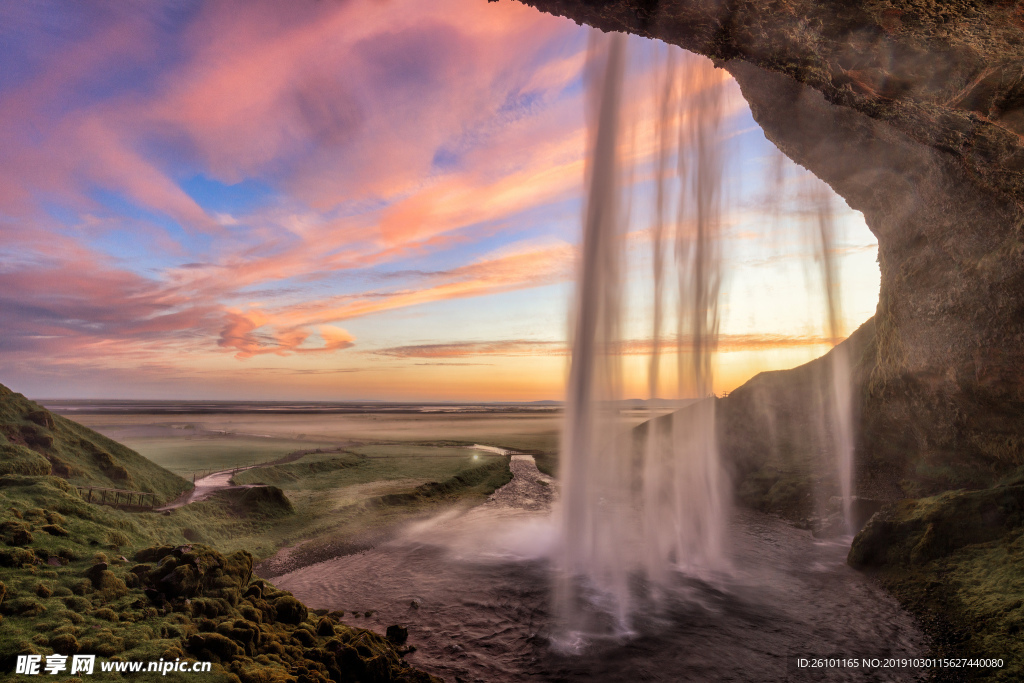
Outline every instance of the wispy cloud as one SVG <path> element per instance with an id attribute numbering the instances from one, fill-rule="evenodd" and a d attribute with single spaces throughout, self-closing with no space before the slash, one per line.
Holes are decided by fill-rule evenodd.
<path id="1" fill-rule="evenodd" d="M 448 358 L 460 358 L 482 356 L 512 356 L 556 354 L 560 355 L 566 352 L 565 342 L 520 340 L 496 340 L 488 341 L 458 342 L 410 345 L 382 349 L 372 352 L 379 355 L 402 358 L 427 358 L 431 359 Z"/>
<path id="2" fill-rule="evenodd" d="M 566 342 L 517 339 L 505 340 L 475 341 L 421 344 L 385 348 L 369 352 L 378 355 L 401 358 L 463 358 L 483 356 L 520 356 L 569 355 L 570 349 Z M 727 352 L 820 346 L 831 344 L 831 340 L 822 336 L 809 335 L 805 336 L 742 334 L 727 334 L 718 336 L 716 347 L 718 351 Z M 635 339 L 616 343 L 609 352 L 616 355 L 649 355 L 656 349 L 653 339 Z M 693 349 L 693 341 L 684 339 L 680 346 L 675 339 L 663 339 L 658 344 L 659 352 L 663 354 L 677 353 L 677 348 L 687 352 Z"/>
<path id="3" fill-rule="evenodd" d="M 122 360 L 163 357 L 172 364 L 184 353 L 228 351 L 238 358 L 343 352 L 357 341 L 334 322 L 449 299 L 466 299 L 564 280 L 571 250 L 567 245 L 491 258 L 469 250 L 438 268 L 430 257 L 492 235 L 515 214 L 574 195 L 581 177 L 581 118 L 564 114 L 574 110 L 575 96 L 559 101 L 561 91 L 579 75 L 583 44 L 575 27 L 512 2 L 496 7 L 458 0 L 406 3 L 401 10 L 369 2 L 311 3 L 286 8 L 274 2 L 201 3 L 191 15 L 121 5 L 94 12 L 79 7 L 76 33 L 38 32 L 33 55 L 18 55 L 22 78 L 7 79 L 0 96 L 0 213 L 4 238 L 0 282 L 1 348 L 28 358 L 35 354 L 119 355 Z M 1 30 L 10 33 L 59 19 L 55 8 L 40 4 L 36 13 L 20 12 Z M 365 286 L 384 281 L 377 269 L 396 263 L 402 288 L 375 290 Z M 252 178 L 264 189 L 237 206 L 220 203 Z M 214 194 L 196 192 L 188 182 L 199 177 Z M 341 272 L 357 276 L 346 288 L 335 284 Z"/>

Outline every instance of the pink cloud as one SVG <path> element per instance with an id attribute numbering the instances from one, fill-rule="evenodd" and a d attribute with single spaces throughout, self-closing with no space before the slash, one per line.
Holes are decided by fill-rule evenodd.
<path id="1" fill-rule="evenodd" d="M 7 328 L 0 343 L 23 358 L 50 353 L 98 362 L 175 360 L 213 350 L 243 358 L 269 354 L 329 353 L 353 347 L 355 340 L 337 321 L 443 300 L 475 297 L 565 280 L 573 252 L 568 245 L 497 254 L 434 273 L 428 256 L 468 239 L 465 227 L 507 221 L 509 216 L 571 196 L 582 178 L 580 117 L 555 95 L 579 73 L 579 50 L 559 48 L 578 28 L 515 3 L 446 1 L 392 6 L 366 2 L 310 3 L 285 7 L 275 2 L 205 4 L 183 34 L 168 37 L 149 14 L 127 10 L 34 65 L 35 74 L 0 100 L 0 212 L 18 221 L 4 228 L 4 248 L 15 256 L 0 270 L 0 306 Z M 338 296 L 329 289 L 299 291 L 285 305 L 272 291 L 348 271 L 357 273 L 412 256 L 427 262 L 423 274 L 402 289 Z M 239 216 L 206 211 L 182 189 L 181 179 L 196 174 L 229 183 L 256 177 L 280 191 L 285 200 Z M 111 231 L 140 230 L 159 245 L 160 255 L 181 254 L 193 264 L 132 269 L 89 244 Z M 123 199 L 145 213 L 171 217 L 187 233 L 207 233 L 209 245 L 198 258 L 159 224 L 123 216 L 96 200 L 97 191 Z M 508 106 L 522 92 L 535 93 L 540 105 L 526 112 Z M 77 221 L 49 216 L 43 201 L 76 216 Z M 144 66 L 145 79 L 133 84 L 130 64 Z M 89 89 L 111 73 L 117 87 Z M 165 61 L 165 40 L 173 40 L 174 60 Z M 452 163 L 437 165 L 439 149 L 451 155 Z"/>
<path id="2" fill-rule="evenodd" d="M 324 344 L 319 347 L 302 346 L 310 336 L 310 331 L 297 327 L 283 329 L 267 330 L 259 334 L 256 332 L 271 322 L 271 318 L 260 311 L 230 311 L 225 314 L 226 322 L 220 333 L 219 347 L 236 350 L 235 358 L 244 359 L 263 354 L 289 355 L 291 353 L 320 353 L 338 351 L 354 346 L 355 338 L 345 330 L 334 326 L 322 325 L 318 330 Z"/>

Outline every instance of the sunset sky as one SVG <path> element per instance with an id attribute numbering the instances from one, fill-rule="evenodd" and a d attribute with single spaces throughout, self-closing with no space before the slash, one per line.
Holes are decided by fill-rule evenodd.
<path id="1" fill-rule="evenodd" d="M 41 2 L 4 2 L 0 11 L 0 382 L 33 398 L 277 399 L 284 400 L 533 400 L 562 398 L 568 360 L 565 349 L 580 224 L 586 138 L 584 70 L 589 30 L 509 0 L 297 0 L 293 2 Z M 716 390 L 730 390 L 760 370 L 792 367 L 827 352 L 823 307 L 810 250 L 791 228 L 802 215 L 769 216 L 764 209 L 764 171 L 773 152 L 733 85 L 726 131 L 736 155 L 730 194 L 737 209 L 724 245 L 727 268 Z M 860 218 L 838 199 L 844 324 L 847 334 L 874 313 L 878 291 L 875 240 Z M 627 395 L 645 397 L 643 325 L 640 313 L 626 326 L 635 343 L 627 353 Z M 638 283 L 644 276 L 644 234 L 639 225 L 630 248 Z M 635 55 L 651 51 L 640 38 L 630 40 Z"/>

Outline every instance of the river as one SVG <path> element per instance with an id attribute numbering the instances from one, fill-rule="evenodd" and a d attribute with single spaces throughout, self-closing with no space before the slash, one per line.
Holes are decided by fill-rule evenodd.
<path id="1" fill-rule="evenodd" d="M 849 543 L 821 540 L 778 519 L 749 511 L 734 511 L 731 526 L 732 571 L 716 576 L 695 577 L 678 574 L 673 589 L 656 598 L 641 599 L 631 634 L 620 638 L 590 638 L 572 653 L 551 644 L 560 641 L 549 608 L 551 565 L 547 558 L 557 539 L 549 516 L 555 483 L 537 471 L 530 457 L 514 456 L 512 482 L 495 493 L 484 505 L 409 525 L 399 537 L 373 549 L 308 566 L 272 579 L 313 608 L 346 609 L 348 624 L 382 631 L 390 624 L 406 625 L 415 651 L 406 657 L 411 664 L 450 681 L 910 681 L 924 678 L 921 671 L 833 668 L 826 671 L 798 667 L 798 658 L 851 658 L 926 657 L 929 651 L 927 640 L 912 618 L 886 593 L 844 563 Z"/>

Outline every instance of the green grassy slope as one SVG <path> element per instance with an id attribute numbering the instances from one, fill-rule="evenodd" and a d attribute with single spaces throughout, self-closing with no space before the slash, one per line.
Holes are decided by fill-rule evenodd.
<path id="1" fill-rule="evenodd" d="M 244 549 L 228 550 L 189 543 L 189 528 L 200 525 L 208 535 L 222 537 L 271 523 L 292 514 L 290 504 L 278 488 L 235 490 L 233 496 L 187 506 L 168 515 L 117 510 L 84 502 L 60 477 L 8 475 L 0 480 L 0 679 L 12 672 L 17 655 L 93 654 L 99 657 L 95 673 L 81 680 L 123 681 L 121 674 L 100 672 L 101 661 L 201 660 L 213 662 L 213 671 L 201 677 L 213 683 L 340 683 L 360 681 L 431 683 L 438 681 L 404 663 L 401 639 L 387 639 L 372 632 L 340 623 L 341 613 L 313 612 L 289 595 L 252 575 L 253 556 Z M 195 680 L 195 674 L 172 673 L 161 679 L 178 682 Z"/>
<path id="2" fill-rule="evenodd" d="M 124 446 L 88 428 L 46 410 L 41 406 L 0 384 L 0 475 L 53 475 L 72 483 L 150 492 L 155 493 L 161 502 L 172 499 L 191 487 L 189 482 L 157 465 Z"/>

